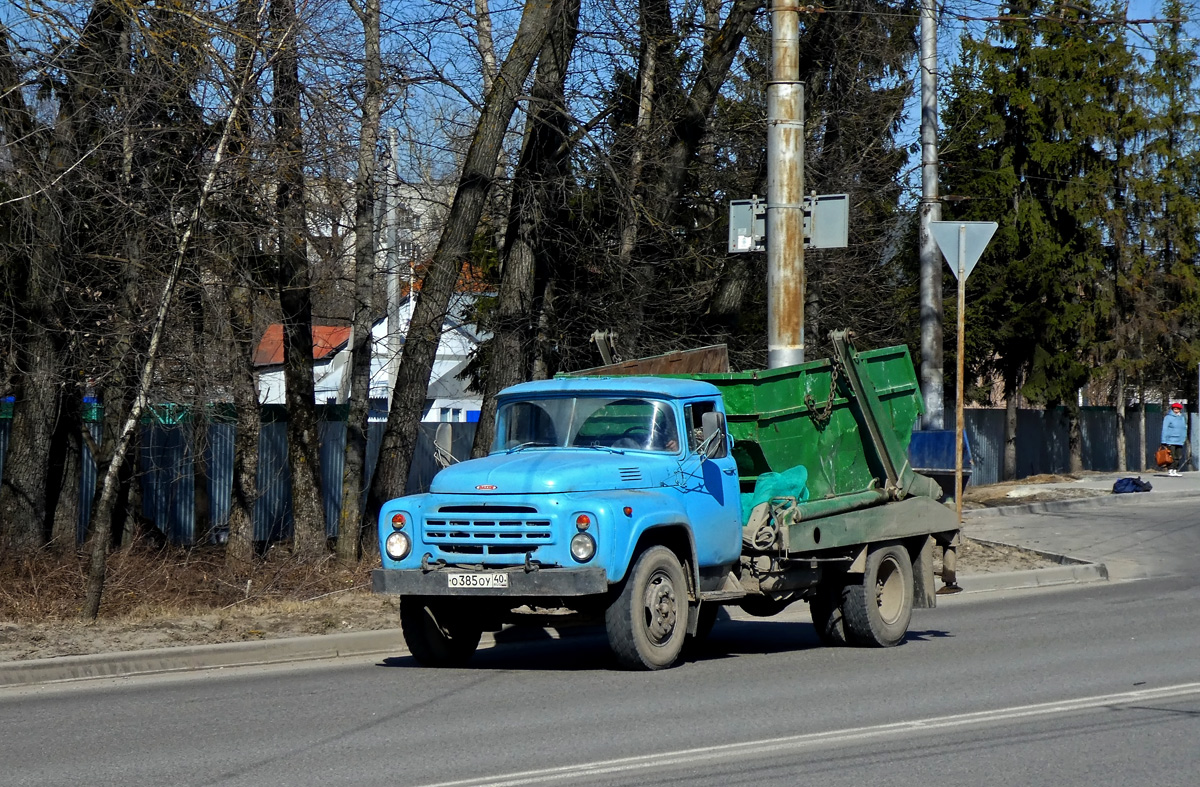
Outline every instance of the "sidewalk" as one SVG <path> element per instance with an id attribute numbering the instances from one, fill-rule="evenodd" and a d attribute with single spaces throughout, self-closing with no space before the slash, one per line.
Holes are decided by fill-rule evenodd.
<path id="1" fill-rule="evenodd" d="M 1139 579 L 1187 571 L 1200 542 L 1195 521 L 1184 513 L 1190 506 L 1163 511 L 1152 521 L 1130 516 L 1141 507 L 1193 500 L 1200 503 L 1200 472 L 1186 472 L 1175 478 L 1163 472 L 1144 473 L 1110 473 L 1090 475 L 1078 481 L 1039 485 L 1039 497 L 1058 492 L 1060 499 L 964 512 L 964 534 L 972 539 L 1010 544 L 1102 565 L 1110 578 L 1117 580 Z M 1116 479 L 1129 476 L 1140 477 L 1154 486 L 1151 492 L 1114 495 L 1110 492 Z M 1087 512 L 1086 518 L 1063 515 L 1067 512 Z M 1072 495 L 1093 495 L 1070 500 Z"/>
<path id="2" fill-rule="evenodd" d="M 1014 498 L 1016 505 L 964 511 L 964 534 L 973 539 L 1016 545 L 1042 552 L 1059 565 L 1036 570 L 960 575 L 960 583 L 968 593 L 1039 587 L 1107 580 L 1110 573 L 1105 563 L 1085 561 L 1070 555 L 1087 553 L 1089 543 L 1110 539 L 1114 534 L 1104 527 L 1075 528 L 1068 533 L 1057 523 L 1055 543 L 1064 547 L 1052 551 L 1018 536 L 1023 532 L 1019 518 L 1062 511 L 1127 505 L 1145 499 L 1200 497 L 1200 473 L 1190 471 L 1177 478 L 1155 473 L 1141 474 L 1155 487 L 1150 493 L 1111 495 L 1114 480 L 1135 473 L 1094 475 L 1075 482 L 1029 485 L 1041 493 L 1051 490 L 1061 493 L 1063 499 L 1025 504 Z M 294 662 L 381 656 L 395 657 L 409 655 L 398 626 L 388 630 L 102 654 L 0 663 L 0 688 L 102 678 L 123 677 Z M 496 642 L 496 635 L 485 634 L 479 647 L 492 647 Z M 519 635 L 500 632 L 500 641 L 514 641 Z M 559 636 L 552 629 L 539 636 Z M 732 611 L 736 620 L 741 610 Z"/>

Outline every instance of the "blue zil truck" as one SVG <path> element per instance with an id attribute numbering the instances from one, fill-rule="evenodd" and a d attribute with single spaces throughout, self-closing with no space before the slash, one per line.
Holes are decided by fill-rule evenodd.
<path id="1" fill-rule="evenodd" d="M 848 332 L 834 332 L 835 357 L 774 370 L 719 374 L 561 377 L 511 386 L 498 396 L 496 440 L 488 456 L 449 466 L 436 475 L 428 493 L 392 499 L 383 507 L 378 524 L 383 566 L 372 574 L 375 591 L 400 595 L 401 628 L 412 655 L 424 665 L 462 665 L 472 656 L 483 633 L 508 625 L 559 626 L 569 622 L 601 622 L 619 663 L 634 669 L 661 669 L 676 663 L 686 642 L 707 635 L 721 605 L 735 604 L 752 615 L 771 616 L 795 601 L 807 601 L 818 635 L 827 643 L 889 647 L 904 641 L 913 608 L 935 606 L 935 546 L 951 550 L 960 524 L 937 482 L 914 471 L 905 456 L 913 427 L 923 405 L 909 353 L 904 347 L 858 352 Z M 949 559 L 942 579 L 953 583 Z"/>

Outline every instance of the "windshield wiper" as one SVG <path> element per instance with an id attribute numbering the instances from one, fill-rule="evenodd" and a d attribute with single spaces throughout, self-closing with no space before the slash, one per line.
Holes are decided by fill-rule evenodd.
<path id="1" fill-rule="evenodd" d="M 544 441 L 527 441 L 507 449 L 506 453 L 510 454 L 531 446 L 535 446 L 550 447 L 554 445 L 553 443 Z"/>
<path id="2" fill-rule="evenodd" d="M 625 453 L 613 447 L 599 444 L 595 442 L 586 444 L 577 444 L 573 447 L 581 447 L 604 451 L 611 453 Z"/>

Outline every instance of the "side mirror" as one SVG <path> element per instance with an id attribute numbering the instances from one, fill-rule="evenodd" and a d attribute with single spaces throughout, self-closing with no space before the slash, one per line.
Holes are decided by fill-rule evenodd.
<path id="1" fill-rule="evenodd" d="M 444 422 L 436 426 L 434 441 L 434 455 L 435 461 L 442 469 L 457 461 L 452 454 L 452 423 Z"/>
<path id="2" fill-rule="evenodd" d="M 724 436 L 726 432 L 725 427 L 725 418 L 722 413 L 715 411 L 710 411 L 702 414 L 701 419 L 703 438 L 700 448 L 700 453 L 704 456 L 710 458 L 722 458 L 727 455 L 728 447 Z"/>

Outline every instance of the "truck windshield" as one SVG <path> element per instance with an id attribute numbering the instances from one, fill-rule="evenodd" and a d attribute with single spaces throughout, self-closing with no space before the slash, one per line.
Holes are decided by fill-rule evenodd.
<path id="1" fill-rule="evenodd" d="M 496 439 L 492 450 L 505 451 L 523 447 L 591 447 L 676 452 L 679 447 L 675 410 L 665 402 L 638 398 L 586 397 L 554 397 L 550 398 L 503 402 L 498 409 Z"/>

